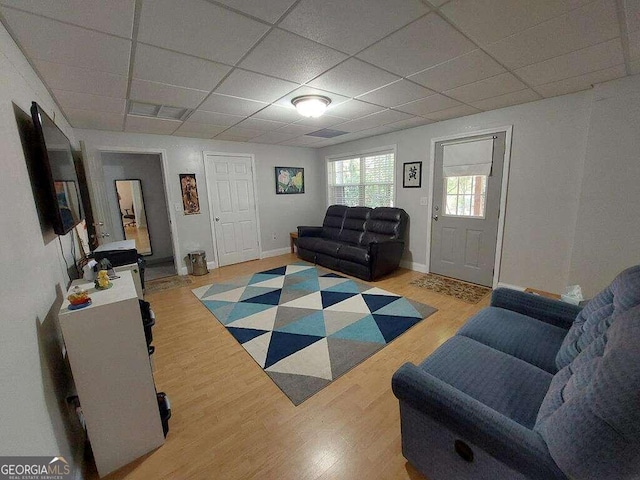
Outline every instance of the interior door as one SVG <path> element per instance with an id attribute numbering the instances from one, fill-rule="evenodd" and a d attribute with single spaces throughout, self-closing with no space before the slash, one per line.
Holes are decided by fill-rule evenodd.
<path id="1" fill-rule="evenodd" d="M 257 222 L 251 157 L 208 155 L 206 157 L 206 172 L 209 195 L 211 218 L 217 252 L 219 266 L 223 266 L 259 258 Z"/>
<path id="2" fill-rule="evenodd" d="M 493 139 L 492 151 L 487 154 L 491 161 L 491 170 L 489 175 L 468 174 L 447 176 L 443 173 L 443 152 L 445 147 L 454 142 L 437 142 L 435 148 L 435 154 L 430 263 L 430 272 L 486 286 L 492 287 L 495 261 L 506 132 L 500 132 L 495 134 L 456 139 L 456 143 Z"/>

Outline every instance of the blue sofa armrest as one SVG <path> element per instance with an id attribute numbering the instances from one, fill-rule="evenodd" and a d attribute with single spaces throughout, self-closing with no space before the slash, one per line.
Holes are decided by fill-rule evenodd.
<path id="1" fill-rule="evenodd" d="M 320 237 L 322 233 L 323 227 L 313 226 L 298 226 L 298 237 Z"/>
<path id="2" fill-rule="evenodd" d="M 516 290 L 505 288 L 498 288 L 492 293 L 491 306 L 513 311 L 568 330 L 578 314 L 583 309 L 581 307 L 557 300 L 547 298 L 542 296 Z"/>
<path id="3" fill-rule="evenodd" d="M 476 400 L 472 397 L 431 375 L 425 370 L 407 362 L 397 370 L 392 378 L 392 388 L 395 395 L 400 401 L 405 402 L 411 407 L 438 421 L 461 437 L 476 445 L 481 445 L 484 450 L 503 463 L 533 479 L 546 480 L 566 478 L 551 457 L 544 441 L 538 433 L 525 427 Z"/>

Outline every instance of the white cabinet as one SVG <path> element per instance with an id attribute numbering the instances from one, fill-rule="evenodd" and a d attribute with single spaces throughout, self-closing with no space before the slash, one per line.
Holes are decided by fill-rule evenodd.
<path id="1" fill-rule="evenodd" d="M 135 285 L 130 271 L 120 271 L 120 278 L 112 280 L 113 286 L 106 290 L 96 290 L 92 282 L 81 280 L 73 282 L 72 286 L 79 285 L 88 291 L 93 303 L 89 306 L 72 312 L 68 308 L 69 302 L 65 299 L 58 316 L 73 376 L 82 408 L 98 472 L 101 477 L 127 464 L 163 444 L 164 438 L 153 379 Z"/>
<path id="2" fill-rule="evenodd" d="M 138 263 L 133 263 L 131 264 L 113 267 L 114 272 L 118 274 L 122 272 L 127 270 L 131 272 L 136 292 L 139 299 L 144 300 L 143 291 L 141 281 L 140 269 Z"/>

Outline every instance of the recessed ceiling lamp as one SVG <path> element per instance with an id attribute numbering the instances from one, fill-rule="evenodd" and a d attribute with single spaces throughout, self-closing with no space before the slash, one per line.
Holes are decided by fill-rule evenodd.
<path id="1" fill-rule="evenodd" d="M 315 118 L 321 116 L 325 111 L 327 107 L 332 101 L 327 97 L 319 95 L 304 95 L 292 99 L 291 102 L 302 116 Z"/>

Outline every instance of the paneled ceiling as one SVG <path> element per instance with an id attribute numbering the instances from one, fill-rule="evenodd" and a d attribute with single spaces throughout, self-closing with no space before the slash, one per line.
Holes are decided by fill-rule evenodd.
<path id="1" fill-rule="evenodd" d="M 0 18 L 74 127 L 298 146 L 319 147 L 587 89 L 593 84 L 640 72 L 640 2 L 633 0 L 218 0 L 0 0 Z M 333 99 L 326 115 L 316 120 L 300 117 L 290 103 L 293 97 L 314 92 Z M 324 128 L 348 133 L 331 138 L 308 135 Z"/>

